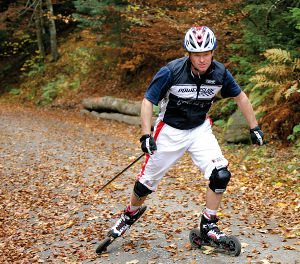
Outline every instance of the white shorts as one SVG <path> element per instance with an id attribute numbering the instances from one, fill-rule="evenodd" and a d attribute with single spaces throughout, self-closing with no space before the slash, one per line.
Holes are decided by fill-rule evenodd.
<path id="1" fill-rule="evenodd" d="M 217 140 L 212 132 L 210 119 L 206 119 L 206 121 L 201 125 L 195 128 L 187 130 L 182 130 L 174 128 L 159 120 L 155 126 L 153 135 L 157 145 L 157 151 L 152 155 L 147 155 L 144 163 L 139 174 L 137 175 L 137 179 L 148 188 L 154 192 L 162 178 L 170 167 L 172 165 L 181 158 L 186 151 L 189 152 L 194 163 L 204 175 L 205 179 L 209 179 L 214 168 L 226 167 L 228 165 L 228 161 L 223 156 Z"/>

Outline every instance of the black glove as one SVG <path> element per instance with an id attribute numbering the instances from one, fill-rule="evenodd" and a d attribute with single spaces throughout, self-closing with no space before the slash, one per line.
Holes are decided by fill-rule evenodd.
<path id="1" fill-rule="evenodd" d="M 250 128 L 250 133 L 252 144 L 254 144 L 263 145 L 263 141 L 264 135 L 262 131 L 261 130 L 260 126 L 256 126 L 255 128 L 251 129 Z"/>
<path id="2" fill-rule="evenodd" d="M 147 134 L 145 135 L 143 135 L 140 139 L 141 144 L 141 148 L 144 153 L 152 155 L 157 149 L 157 146 L 154 139 L 151 135 Z"/>

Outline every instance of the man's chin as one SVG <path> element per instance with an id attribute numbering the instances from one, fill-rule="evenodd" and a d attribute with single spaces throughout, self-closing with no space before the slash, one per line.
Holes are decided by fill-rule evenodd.
<path id="1" fill-rule="evenodd" d="M 207 68 L 199 68 L 199 72 L 200 74 L 204 74 L 207 70 L 209 68 L 205 67 Z"/>

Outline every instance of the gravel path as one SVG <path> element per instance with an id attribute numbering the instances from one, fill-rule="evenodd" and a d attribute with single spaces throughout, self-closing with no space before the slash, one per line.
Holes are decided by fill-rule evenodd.
<path id="1" fill-rule="evenodd" d="M 0 110 L 0 257 L 1 263 L 119 263 L 123 264 L 188 263 L 285 263 L 290 264 L 299 263 L 299 242 L 294 238 L 285 240 L 278 235 L 251 229 L 242 221 L 236 219 L 230 203 L 226 204 L 226 217 L 221 225 L 228 232 L 238 236 L 243 245 L 243 253 L 237 258 L 218 253 L 207 255 L 203 251 L 191 249 L 188 239 L 189 230 L 198 225 L 199 213 L 203 208 L 206 183 L 197 172 L 186 156 L 169 172 L 161 184 L 160 189 L 147 201 L 148 209 L 143 217 L 124 237 L 117 240 L 110 246 L 109 251 L 101 256 L 95 254 L 96 246 L 126 204 L 141 162 L 129 169 L 112 184 L 100 193 L 96 192 L 101 186 L 135 159 L 140 153 L 138 140 L 139 136 L 139 128 L 112 121 L 98 120 L 69 111 L 59 110 L 39 110 L 22 107 L 14 108 L 8 105 L 1 105 Z"/>

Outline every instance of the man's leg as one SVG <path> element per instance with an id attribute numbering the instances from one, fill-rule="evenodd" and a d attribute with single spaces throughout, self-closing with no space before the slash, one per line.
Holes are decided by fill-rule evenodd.
<path id="1" fill-rule="evenodd" d="M 191 153 L 192 160 L 204 174 L 204 176 L 209 182 L 209 187 L 206 194 L 206 206 L 201 217 L 200 229 L 203 238 L 216 237 L 217 239 L 225 235 L 218 229 L 216 224 L 218 220 L 217 215 L 217 211 L 221 203 L 222 195 L 225 191 L 231 175 L 229 171 L 227 170 L 228 162 L 224 157 L 217 140 L 213 134 L 209 120 L 206 120 L 202 125 L 192 131 L 191 137 L 192 143 L 187 150 Z"/>
<path id="2" fill-rule="evenodd" d="M 134 186 L 133 191 L 131 196 L 129 205 L 127 207 L 127 211 L 132 212 L 133 212 L 139 208 L 144 202 L 146 199 L 148 195 L 152 193 L 152 190 L 151 190 L 144 185 L 142 184 L 138 181 L 137 180 Z"/>
<path id="3" fill-rule="evenodd" d="M 140 207 L 142 204 L 143 206 L 143 204 L 147 197 L 147 195 L 143 197 L 139 198 L 133 193 L 131 196 L 130 202 L 130 206 L 135 207 Z"/>
<path id="4" fill-rule="evenodd" d="M 110 229 L 109 233 L 114 237 L 118 237 L 125 233 L 128 228 L 142 215 L 145 209 L 145 207 L 141 207 L 144 202 L 149 194 L 153 192 L 144 185 L 138 181 L 136 181 L 134 186 L 132 195 L 130 201 L 130 202 L 126 207 L 124 211 L 113 227 Z"/>
<path id="5" fill-rule="evenodd" d="M 159 183 L 166 172 L 184 153 L 186 149 L 186 145 L 188 142 L 187 132 L 183 131 L 181 132 L 161 122 L 156 126 L 160 128 L 154 130 L 154 138 L 156 139 L 157 149 L 152 155 L 146 155 L 144 164 L 143 164 L 140 172 L 137 176 L 137 180 L 134 186 L 129 205 L 125 209 L 120 218 L 112 228 L 110 232 L 115 236 L 119 236 L 123 234 L 140 214 L 141 206 L 151 192 L 156 190 Z M 173 142 L 175 137 L 177 142 Z"/>
<path id="6" fill-rule="evenodd" d="M 227 169 L 227 167 L 223 167 L 219 169 L 214 169 L 210 178 L 210 182 L 209 187 L 206 194 L 206 207 L 203 212 L 201 219 L 200 226 L 201 234 L 205 241 L 207 239 L 212 239 L 218 241 L 222 240 L 226 235 L 222 232 L 220 230 L 217 225 L 218 219 L 217 215 L 217 211 L 220 207 L 222 196 L 225 191 L 231 176 L 231 173 Z"/>
<path id="7" fill-rule="evenodd" d="M 209 188 L 207 189 L 206 198 L 206 208 L 217 211 L 219 208 L 221 203 L 222 195 L 224 194 L 220 193 L 216 193 Z"/>

